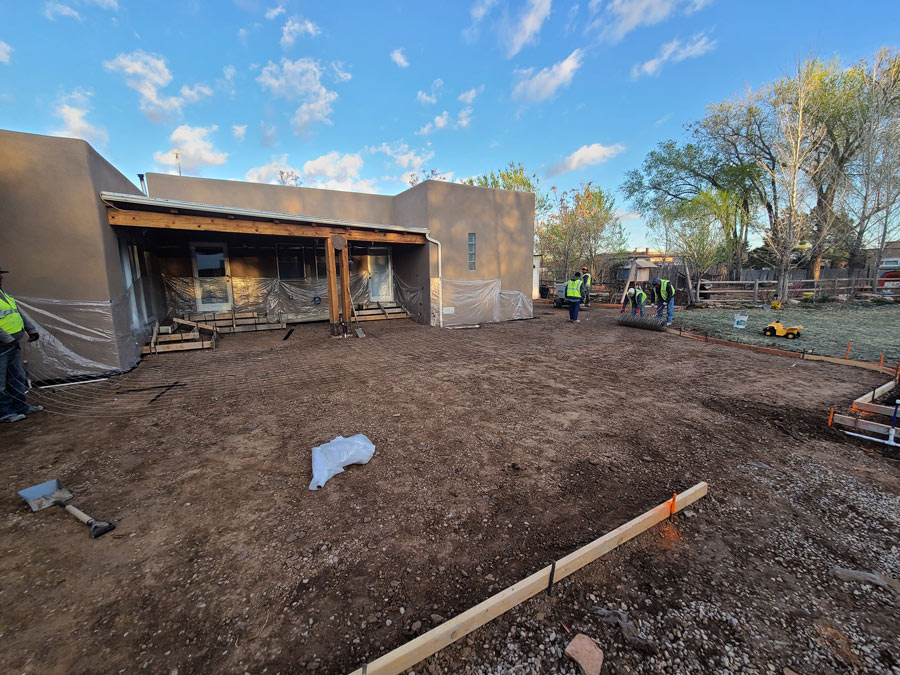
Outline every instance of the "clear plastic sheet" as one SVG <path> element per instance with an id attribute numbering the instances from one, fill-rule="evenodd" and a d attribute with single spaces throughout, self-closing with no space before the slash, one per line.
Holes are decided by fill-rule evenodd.
<path id="1" fill-rule="evenodd" d="M 39 381 L 83 375 L 93 375 L 129 369 L 138 362 L 143 336 L 132 331 L 130 317 L 133 288 L 113 301 L 73 301 L 26 297 L 17 297 L 17 302 L 38 329 L 41 338 L 34 343 L 22 342 L 23 357 L 28 363 L 31 378 Z"/>
<path id="2" fill-rule="evenodd" d="M 443 279 L 443 323 L 444 327 L 469 325 L 518 319 L 533 318 L 533 303 L 521 291 L 502 291 L 500 279 L 486 280 L 451 280 Z M 432 295 L 433 310 L 433 319 L 436 315 L 438 304 L 433 290 Z"/>
<path id="3" fill-rule="evenodd" d="M 375 451 L 375 446 L 365 434 L 357 434 L 348 438 L 339 435 L 331 441 L 312 448 L 312 467 L 313 477 L 308 488 L 314 491 L 321 487 L 334 476 L 343 472 L 345 467 L 352 464 L 365 464 L 369 462 Z"/>
<path id="4" fill-rule="evenodd" d="M 425 317 L 425 310 L 424 306 L 425 298 L 425 290 L 420 287 L 414 287 L 407 284 L 395 274 L 393 275 L 395 301 L 408 312 L 414 318 L 419 321 L 424 321 Z"/>
<path id="5" fill-rule="evenodd" d="M 284 281 L 274 278 L 231 277 L 234 310 L 238 312 L 255 312 L 288 321 L 328 319 L 328 281 Z M 177 277 L 162 275 L 165 297 L 167 316 L 178 316 L 197 312 L 195 279 L 191 277 Z M 366 271 L 350 274 L 350 287 L 353 304 L 366 304 L 369 300 L 369 277 Z M 317 296 L 320 301 L 318 305 L 314 300 Z"/>

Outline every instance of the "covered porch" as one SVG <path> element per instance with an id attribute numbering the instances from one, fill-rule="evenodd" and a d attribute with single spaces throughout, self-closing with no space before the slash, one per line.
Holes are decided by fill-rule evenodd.
<path id="1" fill-rule="evenodd" d="M 101 193 L 109 224 L 118 234 L 125 280 L 133 287 L 133 323 L 138 325 L 168 317 L 194 315 L 235 317 L 237 313 L 252 313 L 274 323 L 328 321 L 333 336 L 348 331 L 353 320 L 372 320 L 402 315 L 427 324 L 429 315 L 429 261 L 425 229 L 327 219 L 114 193 Z"/>

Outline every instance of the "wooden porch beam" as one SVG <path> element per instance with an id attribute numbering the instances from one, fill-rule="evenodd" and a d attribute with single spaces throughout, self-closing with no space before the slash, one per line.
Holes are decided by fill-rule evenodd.
<path id="1" fill-rule="evenodd" d="M 108 208 L 108 223 L 115 226 L 202 232 L 224 232 L 240 234 L 324 238 L 340 234 L 350 241 L 367 241 L 389 243 L 418 244 L 427 244 L 423 234 L 360 229 L 349 227 L 324 226 L 316 224 L 276 223 L 265 221 L 196 216 L 187 214 L 175 214 L 144 211 L 130 211 Z"/>
<path id="2" fill-rule="evenodd" d="M 340 275 L 340 282 L 341 304 L 343 320 L 348 328 L 351 326 L 351 302 L 349 260 L 348 250 L 349 246 L 346 242 L 340 251 L 340 261 L 341 266 Z"/>
<path id="3" fill-rule="evenodd" d="M 331 326 L 331 335 L 337 335 L 341 334 L 339 314 L 339 301 L 336 269 L 335 252 L 332 237 L 329 235 L 326 239 L 325 252 L 325 258 L 327 275 L 329 314 Z"/>

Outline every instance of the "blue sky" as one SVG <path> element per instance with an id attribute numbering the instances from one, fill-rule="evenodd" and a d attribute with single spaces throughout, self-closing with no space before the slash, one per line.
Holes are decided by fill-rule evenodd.
<path id="1" fill-rule="evenodd" d="M 305 186 L 396 194 L 407 187 L 408 172 L 434 169 L 451 178 L 465 178 L 518 161 L 540 176 L 544 187 L 573 188 L 585 180 L 617 192 L 625 175 L 661 140 L 680 137 L 683 125 L 700 117 L 706 105 L 776 79 L 809 54 L 851 62 L 872 55 L 880 46 L 897 47 L 900 4 L 895 0 L 861 2 L 738 0 L 488 0 L 413 2 L 302 2 L 298 0 L 157 0 L 1 0 L 0 5 L 0 129 L 83 137 L 133 182 L 141 171 L 177 172 L 214 178 L 272 181 L 279 170 L 296 170 Z M 645 229 L 619 195 L 618 202 L 633 246 L 646 245 Z"/>

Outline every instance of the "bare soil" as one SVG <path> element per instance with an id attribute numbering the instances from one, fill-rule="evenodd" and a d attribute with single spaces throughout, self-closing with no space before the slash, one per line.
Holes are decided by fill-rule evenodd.
<path id="1" fill-rule="evenodd" d="M 888 589 L 837 580 L 828 571 L 834 566 L 900 576 L 900 465 L 826 427 L 828 411 L 883 383 L 885 376 L 865 370 L 760 354 L 615 325 L 615 310 L 590 309 L 578 325 L 566 322 L 567 312 L 537 305 L 536 319 L 467 330 L 439 330 L 403 321 L 368 322 L 366 339 L 330 339 L 323 325 L 302 325 L 285 341 L 281 331 L 225 336 L 216 352 L 183 352 L 150 357 L 131 373 L 100 383 L 36 391 L 30 397 L 49 411 L 2 428 L 0 564 L 0 660 L 6 673 L 242 673 L 349 672 L 703 479 L 711 493 L 693 508 L 560 583 L 557 594 L 532 600 L 422 664 L 428 672 L 576 672 L 562 652 L 569 632 L 586 631 L 607 650 L 606 672 L 764 672 L 789 665 L 799 672 L 898 672 L 898 602 Z M 378 448 L 369 465 L 349 467 L 319 491 L 309 491 L 311 447 L 355 432 L 366 434 Z M 76 494 L 75 503 L 98 519 L 115 519 L 118 529 L 97 540 L 60 508 L 31 513 L 15 491 L 56 476 Z M 600 620 L 592 607 L 624 609 L 659 648 L 651 655 L 624 641 L 619 629 Z"/>

